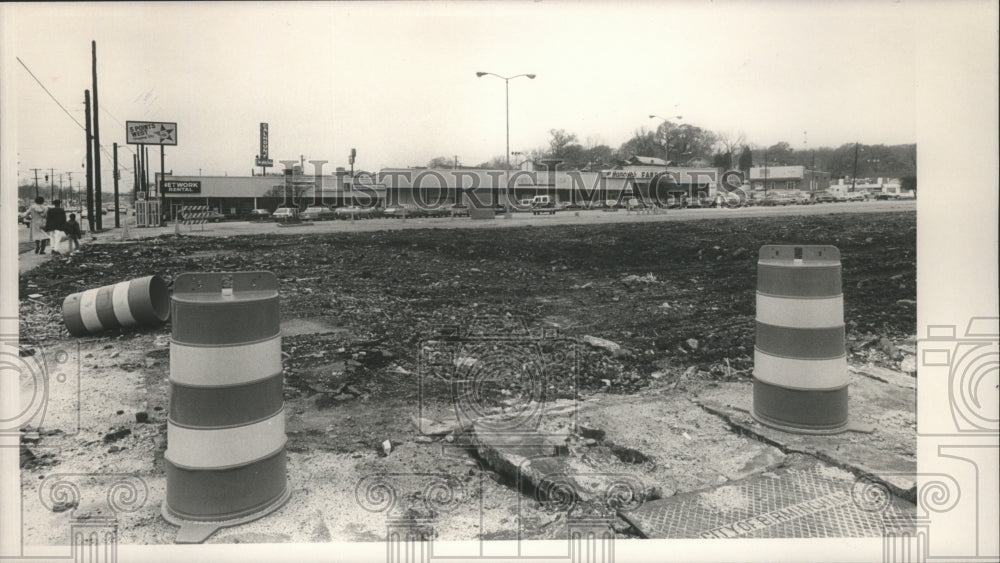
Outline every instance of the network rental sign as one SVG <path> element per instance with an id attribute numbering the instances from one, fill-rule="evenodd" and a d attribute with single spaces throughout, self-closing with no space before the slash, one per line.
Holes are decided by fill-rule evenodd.
<path id="1" fill-rule="evenodd" d="M 164 193 L 183 194 L 201 194 L 201 181 L 164 180 L 163 183 Z"/>

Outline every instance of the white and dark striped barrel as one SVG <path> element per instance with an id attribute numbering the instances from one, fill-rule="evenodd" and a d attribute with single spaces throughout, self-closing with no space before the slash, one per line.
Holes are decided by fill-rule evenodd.
<path id="1" fill-rule="evenodd" d="M 848 421 L 848 381 L 840 254 L 836 247 L 817 245 L 767 245 L 760 248 L 756 302 L 756 342 L 754 355 L 753 416 L 760 422 L 789 432 L 826 434 L 845 431 Z"/>
<path id="2" fill-rule="evenodd" d="M 172 303 L 172 336 L 170 350 L 170 404 L 168 422 L 168 448 L 165 454 L 167 489 L 163 512 L 165 519 L 182 527 L 177 542 L 201 542 L 218 528 L 256 519 L 278 508 L 288 497 L 286 465 L 279 303 L 277 279 L 271 272 L 241 272 L 233 273 L 185 273 L 175 279 Z M 225 278 L 232 278 L 231 288 L 223 288 Z"/>
<path id="3" fill-rule="evenodd" d="M 160 276 L 153 275 L 71 294 L 64 299 L 62 306 L 62 316 L 69 333 L 74 336 L 84 336 L 112 329 L 135 326 L 155 326 L 167 321 L 170 310 L 170 296 L 167 284 Z"/>

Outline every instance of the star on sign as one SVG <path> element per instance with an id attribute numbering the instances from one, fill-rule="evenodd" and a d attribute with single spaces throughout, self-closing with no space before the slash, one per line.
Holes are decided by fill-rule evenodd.
<path id="1" fill-rule="evenodd" d="M 168 141 L 166 140 L 172 141 L 174 140 L 172 136 L 175 130 L 167 128 L 161 124 L 160 129 L 158 132 L 159 138 L 160 136 L 161 141 Z"/>

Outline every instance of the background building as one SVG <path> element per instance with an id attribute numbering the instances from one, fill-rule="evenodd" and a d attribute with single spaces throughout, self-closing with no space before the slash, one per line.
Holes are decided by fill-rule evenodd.
<path id="1" fill-rule="evenodd" d="M 826 190 L 830 185 L 830 172 L 808 169 L 804 166 L 769 166 L 767 167 L 754 167 L 750 169 L 750 182 L 753 190 L 784 190 L 806 192 L 813 192 Z"/>

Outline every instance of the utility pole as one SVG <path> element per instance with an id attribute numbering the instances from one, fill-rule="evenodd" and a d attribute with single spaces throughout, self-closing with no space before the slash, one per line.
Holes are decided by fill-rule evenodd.
<path id="1" fill-rule="evenodd" d="M 97 230 L 99 231 L 103 229 L 102 222 L 103 209 L 102 198 L 102 187 L 99 126 L 97 64 L 96 47 L 96 41 L 92 41 L 92 64 L 93 112 L 92 117 L 93 121 L 94 149 L 93 153 L 94 157 L 95 197 L 96 220 Z"/>
<path id="2" fill-rule="evenodd" d="M 858 144 L 856 141 L 855 145 L 854 160 L 853 166 L 852 183 L 851 192 L 854 192 L 855 190 L 857 171 L 858 149 Z"/>
<path id="3" fill-rule="evenodd" d="M 117 142 L 113 142 L 113 182 L 115 214 L 115 227 L 120 228 L 119 209 L 119 181 L 118 158 L 118 146 Z"/>
<path id="4" fill-rule="evenodd" d="M 454 158 L 454 169 L 456 169 L 457 170 L 459 165 L 458 160 L 458 155 L 455 155 Z"/>
<path id="5" fill-rule="evenodd" d="M 47 178 L 50 184 L 50 199 L 54 201 L 56 199 L 55 190 L 55 181 L 54 168 L 50 168 L 50 174 Z"/>
<path id="6" fill-rule="evenodd" d="M 764 149 L 764 198 L 767 199 L 768 181 L 768 167 L 767 150 L 767 146 Z"/>
<path id="7" fill-rule="evenodd" d="M 70 192 L 70 198 L 68 199 L 72 200 L 74 197 L 72 178 L 72 172 L 67 172 Z"/>
<path id="8" fill-rule="evenodd" d="M 59 178 L 59 192 L 60 198 L 64 197 L 63 192 L 63 183 L 62 181 L 63 173 L 60 173 Z M 67 207 L 69 202 L 67 198 L 66 205 L 67 203 Z"/>
<path id="9" fill-rule="evenodd" d="M 160 144 L 160 182 L 158 187 L 160 196 L 161 208 L 161 217 L 165 217 L 166 209 L 166 202 L 164 190 L 165 183 L 164 170 L 165 150 L 163 144 Z M 161 220 L 161 225 L 165 223 L 165 221 Z"/>
<path id="10" fill-rule="evenodd" d="M 86 178 L 87 191 L 86 198 L 87 202 L 88 224 L 88 230 L 93 232 L 95 228 L 94 217 L 93 166 L 93 147 L 91 131 L 91 117 L 90 94 L 90 90 L 85 90 L 85 131 L 87 143 L 86 146 L 86 168 L 87 180 Z"/>
<path id="11" fill-rule="evenodd" d="M 40 169 L 34 168 L 30 170 L 34 171 L 34 177 L 35 197 L 39 197 L 38 177 L 38 173 Z"/>

